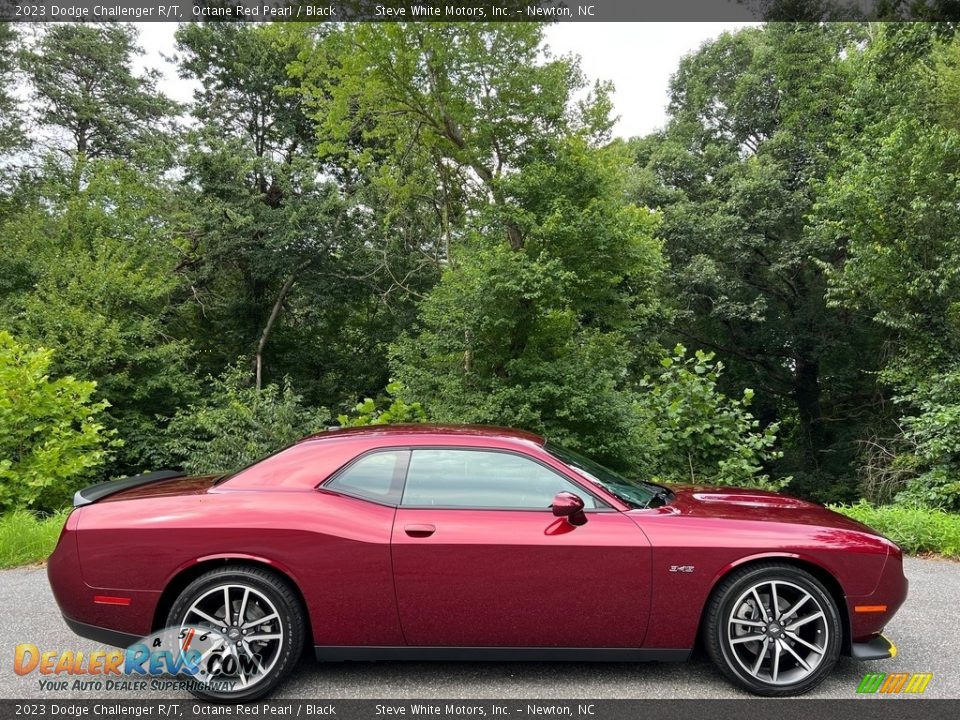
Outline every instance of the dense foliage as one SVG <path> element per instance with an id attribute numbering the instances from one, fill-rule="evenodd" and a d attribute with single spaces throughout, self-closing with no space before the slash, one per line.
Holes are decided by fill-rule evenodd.
<path id="1" fill-rule="evenodd" d="M 0 505 L 56 508 L 84 474 L 96 480 L 173 464 L 198 472 L 229 471 L 325 425 L 434 421 L 508 424 L 534 430 L 633 474 L 665 480 L 780 487 L 817 500 L 896 502 L 960 509 L 960 43 L 951 24 L 773 24 L 721 35 L 682 60 L 671 82 L 668 124 L 649 137 L 613 140 L 610 86 L 587 83 L 576 58 L 552 55 L 538 23 L 280 24 L 183 24 L 176 34 L 176 70 L 198 88 L 185 108 L 158 92 L 156 71 L 138 69 L 137 31 L 126 24 L 50 25 L 30 34 L 0 24 L 0 328 L 18 338 L 14 358 L 41 351 L 51 379 L 33 378 L 37 393 L 69 381 L 74 393 L 55 394 L 66 422 L 98 429 L 86 461 L 49 456 L 39 471 L 5 449 Z M 2 372 L 0 398 L 20 393 L 22 369 Z M 52 426 L 33 437 L 39 445 L 56 441 Z"/>
<path id="2" fill-rule="evenodd" d="M 305 407 L 286 378 L 281 385 L 270 383 L 258 389 L 250 383 L 248 369 L 233 365 L 217 378 L 209 378 L 201 401 L 178 410 L 165 429 L 165 437 L 159 444 L 154 455 L 157 465 L 181 468 L 195 474 L 225 472 L 242 468 L 267 455 L 296 441 L 304 436 L 324 429 L 330 417 L 326 410 Z"/>
<path id="3" fill-rule="evenodd" d="M 106 431 L 99 417 L 109 404 L 104 400 L 91 400 L 97 384 L 68 376 L 52 379 L 49 374 L 52 362 L 50 350 L 29 348 L 17 342 L 6 331 L 0 331 L 0 512 L 15 508 L 46 509 L 63 505 L 63 494 L 79 489 L 91 476 L 93 470 L 103 465 L 113 444 L 110 431 Z"/>
<path id="4" fill-rule="evenodd" d="M 748 411 L 754 396 L 752 388 L 745 388 L 741 398 L 728 397 L 718 390 L 717 382 L 724 369 L 723 363 L 714 361 L 714 354 L 699 350 L 690 358 L 681 344 L 670 354 L 661 359 L 661 369 L 654 376 L 646 375 L 638 384 L 643 390 L 635 409 L 634 431 L 638 438 L 637 446 L 644 474 L 664 482 L 709 483 L 725 485 L 747 485 L 775 489 L 790 482 L 788 477 L 773 483 L 765 471 L 770 462 L 782 456 L 775 448 L 777 427 L 776 422 L 761 429 L 758 420 Z"/>
<path id="5" fill-rule="evenodd" d="M 420 402 L 407 403 L 401 396 L 403 386 L 395 380 L 386 386 L 384 396 L 378 400 L 373 398 L 366 397 L 360 402 L 348 413 L 339 414 L 337 420 L 340 427 L 360 427 L 373 425 L 422 423 L 429 420 Z"/>

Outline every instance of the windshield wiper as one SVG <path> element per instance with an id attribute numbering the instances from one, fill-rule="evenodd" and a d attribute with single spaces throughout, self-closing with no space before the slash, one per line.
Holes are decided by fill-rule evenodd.
<path id="1" fill-rule="evenodd" d="M 648 485 L 657 489 L 655 493 L 645 506 L 645 508 L 660 507 L 666 505 L 673 493 L 669 489 L 658 486 L 651 483 L 645 483 Z"/>

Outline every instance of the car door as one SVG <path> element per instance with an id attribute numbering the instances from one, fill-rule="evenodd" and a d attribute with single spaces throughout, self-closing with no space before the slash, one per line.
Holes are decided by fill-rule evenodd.
<path id="1" fill-rule="evenodd" d="M 397 600 L 403 634 L 408 645 L 486 647 L 641 647 L 646 629 L 650 599 L 650 547 L 643 533 L 629 518 L 543 462 L 516 452 L 470 448 L 413 448 L 400 505 L 396 513 L 391 544 Z M 553 515 L 549 506 L 556 492 L 572 491 L 584 500 L 588 522 L 578 526 Z"/>

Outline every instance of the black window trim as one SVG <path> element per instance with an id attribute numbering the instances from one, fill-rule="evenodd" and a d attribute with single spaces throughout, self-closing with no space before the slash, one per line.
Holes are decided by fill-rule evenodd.
<path id="1" fill-rule="evenodd" d="M 542 509 L 509 507 L 475 507 L 432 505 L 402 505 L 402 501 L 413 451 L 418 450 L 447 450 L 493 452 L 514 455 L 531 461 L 558 475 L 595 500 L 600 506 L 593 508 L 584 508 L 584 513 L 615 513 L 620 512 L 607 501 L 575 478 L 526 453 L 511 449 L 480 446 L 440 445 L 396 445 L 371 448 L 356 456 L 332 472 L 315 487 L 316 491 L 340 495 L 381 506 L 400 509 L 476 511 L 550 512 L 549 505 Z M 405 452 L 405 456 L 395 469 L 391 489 L 399 482 L 400 493 L 398 503 L 388 503 L 355 493 L 326 486 L 362 459 L 377 452 Z"/>
<path id="2" fill-rule="evenodd" d="M 405 447 L 411 451 L 408 457 L 403 486 L 400 497 L 399 509 L 426 510 L 489 511 L 538 512 L 552 512 L 549 505 L 542 509 L 534 508 L 503 507 L 493 506 L 475 507 L 436 505 L 406 505 L 402 504 L 403 497 L 406 487 L 412 453 L 417 450 L 444 450 L 490 452 L 513 455 L 533 462 L 564 479 L 582 492 L 594 499 L 600 506 L 593 508 L 584 508 L 584 513 L 599 513 L 620 512 L 604 499 L 564 472 L 560 471 L 537 458 L 517 450 L 476 446 L 442 445 L 418 445 Z"/>
<path id="3" fill-rule="evenodd" d="M 410 448 L 405 446 L 384 446 L 382 447 L 372 448 L 356 456 L 330 474 L 315 487 L 316 491 L 340 495 L 386 507 L 397 508 L 402 497 L 411 456 Z M 400 461 L 396 464 L 390 486 L 391 496 L 398 489 L 397 503 L 382 501 L 363 495 L 338 488 L 326 487 L 362 460 L 372 455 L 387 452 L 401 453 Z"/>

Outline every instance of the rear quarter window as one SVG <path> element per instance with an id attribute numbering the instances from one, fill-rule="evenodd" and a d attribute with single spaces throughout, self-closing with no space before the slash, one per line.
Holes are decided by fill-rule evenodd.
<path id="1" fill-rule="evenodd" d="M 405 450 L 385 450 L 371 452 L 358 458 L 336 473 L 334 477 L 322 486 L 326 489 L 381 503 L 394 505 L 398 504 L 402 490 L 403 475 L 405 471 L 409 452 Z"/>

